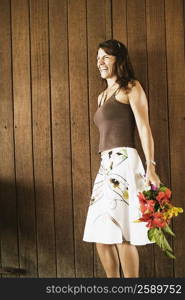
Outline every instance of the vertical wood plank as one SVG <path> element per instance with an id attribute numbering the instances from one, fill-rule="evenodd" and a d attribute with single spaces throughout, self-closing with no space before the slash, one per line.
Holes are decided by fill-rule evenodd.
<path id="1" fill-rule="evenodd" d="M 112 2 L 111 0 L 104 0 L 104 8 L 105 14 L 104 12 L 105 20 L 105 28 L 106 40 L 111 39 L 112 37 L 112 4 L 111 6 Z"/>
<path id="2" fill-rule="evenodd" d="M 137 77 L 141 83 L 145 91 L 148 97 L 148 89 L 147 66 L 147 60 L 146 37 L 146 25 L 145 4 L 145 0 L 133 0 L 131 1 L 127 1 L 127 20 L 128 42 L 128 48 L 131 60 Z M 153 245 L 147 245 L 143 246 L 137 247 L 139 252 L 140 260 L 140 277 L 154 277 L 154 262 L 153 258 L 154 256 L 153 249 Z M 138 131 L 136 131 L 137 135 L 136 136 L 136 142 L 138 153 L 139 153 L 144 165 L 144 156 L 138 134 Z M 148 263 L 148 259 L 145 259 L 150 257 L 150 263 Z"/>
<path id="3" fill-rule="evenodd" d="M 170 168 L 169 145 L 168 118 L 167 88 L 166 59 L 165 34 L 164 5 L 164 1 L 159 0 L 155 1 L 155 6 L 153 0 L 147 0 L 146 5 L 147 33 L 147 45 L 148 67 L 149 98 L 150 100 L 150 122 L 154 139 L 155 151 L 155 159 L 157 162 L 156 172 L 158 173 L 161 180 L 164 183 L 168 186 L 170 186 Z M 159 247 L 155 245 L 155 268 L 157 277 L 173 277 L 173 261 L 166 257 Z"/>
<path id="4" fill-rule="evenodd" d="M 143 84 L 147 91 L 148 87 L 147 68 L 147 59 L 146 36 L 146 22 L 145 1 L 143 0 L 133 0 L 131 1 L 127 1 L 127 24 L 128 44 L 129 52 L 134 66 L 136 71 L 135 70 L 136 76 L 140 77 L 139 78 L 142 85 Z"/>
<path id="5" fill-rule="evenodd" d="M 19 268 L 19 253 L 18 244 L 17 221 L 16 183 L 15 174 L 14 147 L 14 126 L 13 111 L 12 88 L 12 69 L 11 62 L 12 64 L 11 49 L 11 30 L 10 7 L 10 1 L 2 0 L 0 2 L 0 60 L 1 64 L 0 73 L 0 93 L 1 97 L 0 104 L 0 220 L 1 242 L 1 267 Z M 7 276 L 10 277 L 9 273 Z"/>
<path id="6" fill-rule="evenodd" d="M 112 2 L 112 7 L 113 25 L 113 38 L 119 40 L 125 44 L 127 47 L 127 19 L 126 4 L 126 0 L 115 0 L 113 1 Z"/>
<path id="7" fill-rule="evenodd" d="M 175 206 L 182 207 L 185 209 L 184 201 L 185 189 L 184 183 L 185 173 L 184 164 L 185 166 L 185 156 L 184 137 L 185 127 L 184 123 L 185 117 L 185 107 L 184 103 L 185 97 L 185 74 L 184 51 L 184 27 L 183 20 L 184 22 L 183 9 L 183 1 L 179 0 L 175 1 L 173 0 L 165 1 L 166 31 L 167 66 L 168 82 L 168 91 L 170 130 L 170 144 L 171 166 L 171 183 L 173 195 L 173 202 Z M 184 253 L 185 237 L 182 231 L 184 227 L 184 216 L 179 215 L 173 222 L 173 228 L 176 235 L 174 239 L 174 252 L 177 258 L 174 263 L 174 267 L 175 277 L 184 277 L 185 271 L 185 258 L 182 254 Z"/>
<path id="8" fill-rule="evenodd" d="M 74 277 L 75 273 L 74 266 L 74 252 L 73 229 L 73 217 L 72 194 L 71 157 L 70 132 L 70 105 L 69 101 L 68 58 L 68 51 L 67 20 L 67 0 L 50 0 L 50 6 L 49 10 L 50 20 L 50 43 L 51 87 L 52 111 L 52 125 L 53 147 L 54 186 L 55 200 L 56 239 L 57 263 L 57 277 Z"/>
<path id="9" fill-rule="evenodd" d="M 69 49 L 69 64 L 70 86 L 70 102 L 71 124 L 72 161 L 73 191 L 74 223 L 75 255 L 76 277 L 93 277 L 92 247 L 83 242 L 82 241 L 87 204 L 89 202 L 90 188 L 90 169 L 89 128 L 89 121 L 87 83 L 87 47 L 86 40 L 87 42 L 86 13 L 86 0 L 77 0 L 75 1 L 69 0 L 68 11 Z"/>
<path id="10" fill-rule="evenodd" d="M 33 277 L 37 276 L 37 264 L 36 241 L 35 210 L 35 206 L 33 178 L 32 144 L 32 129 L 31 110 L 30 87 L 30 57 L 29 52 L 30 48 L 29 39 L 29 10 L 28 1 L 20 0 L 12 0 L 12 43 L 13 65 L 13 82 L 14 104 L 15 146 L 16 174 L 17 196 L 18 205 L 19 245 L 20 267 L 26 270 L 25 276 Z"/>
<path id="11" fill-rule="evenodd" d="M 38 267 L 39 277 L 56 277 L 56 264 L 55 241 L 55 228 L 54 209 L 53 188 L 52 165 L 51 131 L 50 108 L 50 96 L 49 73 L 49 60 L 48 37 L 48 1 L 44 0 L 30 0 L 31 42 L 31 61 L 32 83 L 32 98 L 33 120 L 33 152 L 34 166 L 35 186 L 36 206 L 37 228 L 38 258 Z"/>

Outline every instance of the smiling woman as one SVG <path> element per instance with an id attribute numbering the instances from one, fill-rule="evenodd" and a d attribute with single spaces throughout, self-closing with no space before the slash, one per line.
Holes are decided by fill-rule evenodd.
<path id="1" fill-rule="evenodd" d="M 113 76 L 115 72 L 115 61 L 116 61 L 114 56 L 108 55 L 106 53 L 103 49 L 100 49 L 98 54 L 99 56 L 97 58 L 97 64 L 101 74 L 102 78 L 107 78 Z"/>
<path id="2" fill-rule="evenodd" d="M 99 256 L 106 273 L 107 277 L 120 277 L 119 270 L 119 258 L 123 271 L 125 277 L 139 277 L 139 258 L 136 245 L 145 245 L 151 243 L 147 235 L 148 230 L 144 223 L 136 224 L 134 221 L 140 217 L 140 208 L 137 196 L 138 192 L 144 190 L 146 186 L 151 183 L 158 187 L 161 181 L 155 171 L 154 150 L 154 143 L 149 123 L 147 98 L 141 85 L 136 78 L 131 64 L 126 46 L 119 41 L 115 40 L 108 40 L 98 45 L 97 58 L 97 66 L 100 72 L 101 79 L 106 83 L 106 89 L 98 96 L 98 107 L 94 117 L 94 122 L 98 128 L 100 133 L 99 152 L 101 159 L 100 167 L 95 179 L 88 210 L 84 233 L 83 240 L 87 242 L 95 242 Z M 137 127 L 146 159 L 147 169 L 146 174 L 135 145 L 134 138 L 134 131 L 137 124 Z"/>
<path id="3" fill-rule="evenodd" d="M 129 56 L 128 51 L 125 45 L 115 40 L 110 40 L 99 44 L 99 47 L 97 53 L 97 66 L 100 72 L 101 78 L 106 84 L 106 88 L 111 86 L 111 82 L 116 82 L 119 86 L 120 88 L 124 87 L 126 94 L 130 89 L 131 87 L 135 85 L 135 81 L 136 79 L 132 65 Z M 112 44 L 112 47 L 109 46 Z"/>

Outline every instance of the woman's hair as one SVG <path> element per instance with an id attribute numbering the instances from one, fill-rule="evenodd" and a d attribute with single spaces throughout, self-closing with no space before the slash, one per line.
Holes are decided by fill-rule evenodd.
<path id="1" fill-rule="evenodd" d="M 135 84 L 135 80 L 138 80 L 135 76 L 134 72 L 129 56 L 127 48 L 124 44 L 117 40 L 106 40 L 106 41 L 99 43 L 97 53 L 100 47 L 102 49 L 108 54 L 116 57 L 115 68 L 115 70 L 117 78 L 116 82 L 119 84 L 120 88 L 124 88 L 127 94 L 130 90 Z M 105 84 L 107 88 L 107 83 L 106 79 L 101 78 Z M 129 82 L 131 85 L 131 87 L 128 86 Z"/>

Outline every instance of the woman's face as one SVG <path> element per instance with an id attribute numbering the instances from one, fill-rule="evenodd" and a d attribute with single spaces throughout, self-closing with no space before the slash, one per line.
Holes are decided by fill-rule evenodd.
<path id="1" fill-rule="evenodd" d="M 114 76 L 115 74 L 115 67 L 116 57 L 112 55 L 107 54 L 102 48 L 99 48 L 97 58 L 97 66 L 100 72 L 101 77 L 104 79 L 110 78 Z"/>

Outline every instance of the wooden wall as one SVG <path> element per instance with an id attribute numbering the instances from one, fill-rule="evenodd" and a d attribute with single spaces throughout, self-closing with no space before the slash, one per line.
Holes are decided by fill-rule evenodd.
<path id="1" fill-rule="evenodd" d="M 93 244 L 82 242 L 85 220 L 91 191 L 100 160 L 98 149 L 99 133 L 93 122 L 93 116 L 97 107 L 97 96 L 102 88 L 96 65 L 96 54 L 97 44 L 101 41 L 112 38 L 118 39 L 127 45 L 137 75 L 147 94 L 150 111 L 150 121 L 155 143 L 155 158 L 158 164 L 157 171 L 161 179 L 173 192 L 173 203 L 184 208 L 185 180 L 184 168 L 185 164 L 184 129 L 185 114 L 184 23 L 185 6 L 183 0 L 34 0 L 0 0 L 0 178 L 1 270 L 2 276 L 43 277 L 106 277 Z M 154 245 L 138 247 L 140 258 L 140 277 L 185 277 L 185 259 L 184 255 L 185 237 L 183 230 L 185 223 L 185 219 L 182 214 L 172 224 L 177 237 L 170 241 L 177 257 L 175 261 L 169 259 Z M 139 152 L 144 162 L 144 155 L 136 132 L 136 138 Z"/>

